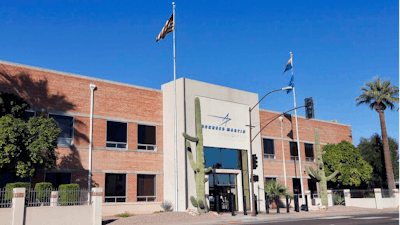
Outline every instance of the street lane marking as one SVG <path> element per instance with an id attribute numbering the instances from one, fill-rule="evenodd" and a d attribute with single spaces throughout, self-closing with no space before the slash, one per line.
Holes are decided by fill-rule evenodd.
<path id="1" fill-rule="evenodd" d="M 378 219 L 391 218 L 389 217 L 360 217 L 358 218 L 352 218 L 355 219 L 369 219 L 367 220 L 374 219 Z"/>
<path id="2" fill-rule="evenodd" d="M 321 219 L 340 219 L 353 218 L 353 216 L 334 216 L 336 217 L 332 217 L 318 218 Z"/>
<path id="3" fill-rule="evenodd" d="M 399 220 L 399 218 L 393 218 L 390 220 Z"/>

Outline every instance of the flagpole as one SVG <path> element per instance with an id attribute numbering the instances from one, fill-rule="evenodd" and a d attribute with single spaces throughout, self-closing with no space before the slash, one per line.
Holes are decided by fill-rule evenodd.
<path id="1" fill-rule="evenodd" d="M 296 128 L 297 146 L 299 161 L 299 165 L 300 181 L 302 197 L 302 205 L 306 204 L 305 203 L 305 200 L 304 189 L 302 172 L 301 155 L 299 137 L 298 126 L 297 111 L 296 106 L 295 89 L 295 85 L 293 85 L 293 94 L 294 102 L 295 114 Z M 293 56 L 292 52 L 290 52 L 291 58 L 291 69 L 292 77 L 294 73 L 293 62 Z M 293 83 L 294 81 L 294 76 L 293 78 Z"/>
<path id="2" fill-rule="evenodd" d="M 172 2 L 173 8 L 173 27 L 174 25 L 173 34 L 173 50 L 174 70 L 174 138 L 175 158 L 175 211 L 178 211 L 178 174 L 177 155 L 177 116 L 176 97 L 176 63 L 175 44 L 175 17 L 175 2 Z"/>

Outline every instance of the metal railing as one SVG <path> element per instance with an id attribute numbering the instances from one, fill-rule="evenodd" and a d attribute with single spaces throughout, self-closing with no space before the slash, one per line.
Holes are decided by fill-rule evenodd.
<path id="1" fill-rule="evenodd" d="M 12 204 L 12 192 L 9 191 L 7 195 L 7 193 L 5 189 L 0 189 L 0 208 L 11 208 Z"/>
<path id="2" fill-rule="evenodd" d="M 374 190 L 372 189 L 368 189 L 370 190 L 350 190 L 350 197 L 353 198 L 375 198 Z"/>
<path id="3" fill-rule="evenodd" d="M 381 189 L 382 198 L 390 198 L 391 196 L 390 190 L 388 189 Z"/>
<path id="4" fill-rule="evenodd" d="M 51 190 L 52 189 L 42 190 L 36 190 L 32 189 L 28 191 L 25 206 L 30 207 L 51 206 L 49 205 L 58 206 L 63 206 L 84 205 L 88 205 L 88 197 L 89 191 L 88 189 L 68 190 L 61 190 L 57 189 Z M 56 191 L 58 195 L 52 196 L 52 191 Z"/>
<path id="5" fill-rule="evenodd" d="M 137 196 L 137 200 L 138 202 L 140 201 L 151 202 L 155 202 L 156 200 L 156 196 Z"/>

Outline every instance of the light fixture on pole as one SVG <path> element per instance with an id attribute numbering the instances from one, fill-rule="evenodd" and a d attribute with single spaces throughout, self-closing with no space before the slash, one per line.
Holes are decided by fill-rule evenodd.
<path id="1" fill-rule="evenodd" d="M 288 86 L 283 88 L 275 90 L 269 92 L 265 95 L 251 108 L 249 108 L 249 126 L 250 142 L 249 157 L 252 157 L 252 135 L 251 114 L 252 110 L 268 95 L 274 92 L 287 90 L 291 90 L 293 88 L 290 86 Z M 256 203 L 255 202 L 254 190 L 253 173 L 253 160 L 250 160 L 250 174 L 251 190 L 252 208 L 252 216 L 256 216 L 256 212 L 255 207 Z"/>

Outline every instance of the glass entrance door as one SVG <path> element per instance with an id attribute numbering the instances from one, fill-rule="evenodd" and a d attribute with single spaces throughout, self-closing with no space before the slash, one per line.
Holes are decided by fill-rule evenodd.
<path id="1" fill-rule="evenodd" d="M 236 174 L 221 174 L 215 173 L 217 174 L 209 174 L 209 189 L 210 209 L 213 211 L 217 211 L 217 201 L 219 198 L 219 212 L 227 212 L 231 211 L 231 207 L 232 195 L 235 200 L 235 210 L 237 210 L 237 181 Z"/>

